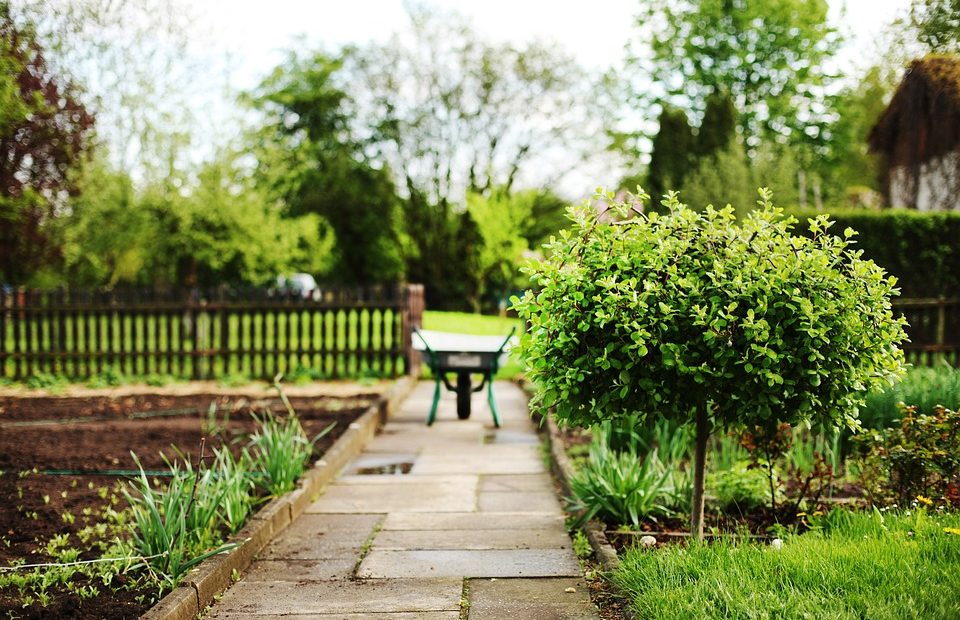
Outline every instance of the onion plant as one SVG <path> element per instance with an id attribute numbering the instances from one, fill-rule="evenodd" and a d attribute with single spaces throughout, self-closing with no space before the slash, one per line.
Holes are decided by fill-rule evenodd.
<path id="1" fill-rule="evenodd" d="M 315 442 L 332 430 L 336 423 L 331 424 L 325 428 L 312 440 L 308 439 L 298 418 L 290 408 L 290 414 L 281 418 L 267 410 L 262 417 L 254 416 L 259 428 L 250 438 L 251 455 L 257 472 L 262 475 L 262 483 L 267 492 L 276 497 L 293 489 L 296 481 L 306 468 L 312 453 Z"/>
<path id="2" fill-rule="evenodd" d="M 195 512 L 196 498 L 202 477 L 201 472 L 203 445 L 201 441 L 201 453 L 195 472 L 183 471 L 176 462 L 170 464 L 172 475 L 166 488 L 156 488 L 151 482 L 135 454 L 131 453 L 139 472 L 138 476 L 130 481 L 130 489 L 124 489 L 123 493 L 131 507 L 133 528 L 131 533 L 132 543 L 161 583 L 161 591 L 174 588 L 188 570 L 208 557 L 232 548 L 233 545 L 221 545 L 215 534 L 209 531 L 193 531 L 199 528 L 212 528 L 215 522 L 207 519 L 209 509 L 203 500 Z"/>
<path id="3" fill-rule="evenodd" d="M 249 453 L 245 448 L 239 458 L 234 457 L 228 448 L 213 449 L 214 456 L 211 469 L 217 474 L 213 482 L 220 488 L 220 519 L 231 534 L 236 533 L 242 526 L 255 503 L 253 478 L 251 474 L 253 467 Z"/>

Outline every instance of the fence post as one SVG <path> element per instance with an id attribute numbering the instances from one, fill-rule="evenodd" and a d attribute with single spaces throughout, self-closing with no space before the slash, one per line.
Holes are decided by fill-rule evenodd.
<path id="1" fill-rule="evenodd" d="M 420 284 L 408 284 L 402 289 L 401 338 L 405 373 L 414 376 L 419 376 L 421 365 L 421 357 L 419 352 L 412 347 L 412 330 L 413 326 L 421 327 L 424 308 L 424 286 Z"/>
<path id="2" fill-rule="evenodd" d="M 941 297 L 938 301 L 937 312 L 936 346 L 938 344 L 938 351 L 943 352 L 943 347 L 946 341 L 945 339 L 946 327 L 946 299 Z"/>

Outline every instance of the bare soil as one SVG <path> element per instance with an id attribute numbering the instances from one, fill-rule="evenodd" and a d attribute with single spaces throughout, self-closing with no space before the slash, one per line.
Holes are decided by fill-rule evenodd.
<path id="1" fill-rule="evenodd" d="M 137 468 L 130 452 L 136 453 L 146 471 L 165 469 L 164 459 L 195 458 L 202 436 L 210 447 L 230 444 L 232 439 L 251 433 L 255 424 L 251 412 L 284 411 L 280 399 L 255 393 L 239 397 L 222 393 L 164 394 L 145 393 L 64 397 L 0 396 L 0 566 L 8 566 L 20 560 L 30 563 L 49 561 L 43 546 L 56 534 L 75 533 L 85 526 L 96 524 L 99 515 L 126 480 L 124 473 Z M 0 589 L 0 615 L 7 618 L 94 618 L 112 620 L 138 617 L 150 606 L 136 601 L 146 593 L 142 590 L 111 590 L 100 586 L 101 595 L 83 600 L 67 591 L 59 592 L 47 608 L 35 604 L 24 608 L 19 592 Z M 315 456 L 321 455 L 376 398 L 376 393 L 330 396 L 296 396 L 290 400 L 310 438 L 335 422 L 334 429 L 315 444 Z M 216 404 L 216 416 L 207 416 L 212 402 Z"/>

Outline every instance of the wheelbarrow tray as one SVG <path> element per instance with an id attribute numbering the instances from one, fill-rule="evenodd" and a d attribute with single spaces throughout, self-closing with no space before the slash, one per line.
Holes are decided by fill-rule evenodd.
<path id="1" fill-rule="evenodd" d="M 508 336 L 483 336 L 415 329 L 412 338 L 413 348 L 424 353 L 425 360 L 433 373 L 436 384 L 434 398 L 427 424 L 433 424 L 439 399 L 441 381 L 449 389 L 458 393 L 458 416 L 462 418 L 469 417 L 469 394 L 482 389 L 484 385 L 488 385 L 488 399 L 495 425 L 499 427 L 499 418 L 492 392 L 492 378 L 502 364 L 506 363 L 510 347 L 515 343 L 514 328 Z M 472 389 L 470 374 L 482 374 L 484 379 L 479 388 Z M 456 389 L 446 379 L 447 373 L 457 373 L 458 380 Z"/>

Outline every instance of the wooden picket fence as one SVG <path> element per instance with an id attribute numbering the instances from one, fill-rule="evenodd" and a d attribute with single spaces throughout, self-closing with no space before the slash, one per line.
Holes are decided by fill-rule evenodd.
<path id="1" fill-rule="evenodd" d="M 903 345 L 907 361 L 917 366 L 928 366 L 944 361 L 956 367 L 960 364 L 960 299 L 939 299 L 896 299 L 893 304 L 894 310 L 905 317 L 909 325 L 906 330 L 910 342 Z"/>
<path id="2" fill-rule="evenodd" d="M 213 379 L 236 375 L 265 379 L 306 368 L 317 377 L 397 376 L 419 367 L 420 356 L 411 346 L 411 326 L 421 324 L 424 307 L 423 285 L 410 284 L 390 287 L 329 289 L 315 298 L 277 297 L 264 290 L 227 290 L 160 294 L 150 291 L 78 292 L 60 291 L 0 290 L 0 377 L 19 381 L 44 372 L 82 380 L 111 370 L 130 376 L 167 375 L 197 379 Z M 907 317 L 910 342 L 903 344 L 908 361 L 921 367 L 943 361 L 960 366 L 960 299 L 904 299 L 894 301 L 894 311 Z"/>
<path id="3" fill-rule="evenodd" d="M 415 367 L 410 339 L 410 325 L 421 323 L 424 304 L 422 285 L 412 284 L 388 287 L 328 289 L 305 298 L 272 294 L 266 290 L 221 290 L 159 293 L 133 290 L 108 292 L 34 291 L 19 289 L 0 292 L 0 377 L 21 380 L 44 372 L 79 379 L 110 372 L 133 376 L 166 375 L 196 379 L 214 379 L 234 375 L 270 379 L 277 374 L 308 370 L 313 377 L 397 376 Z"/>

